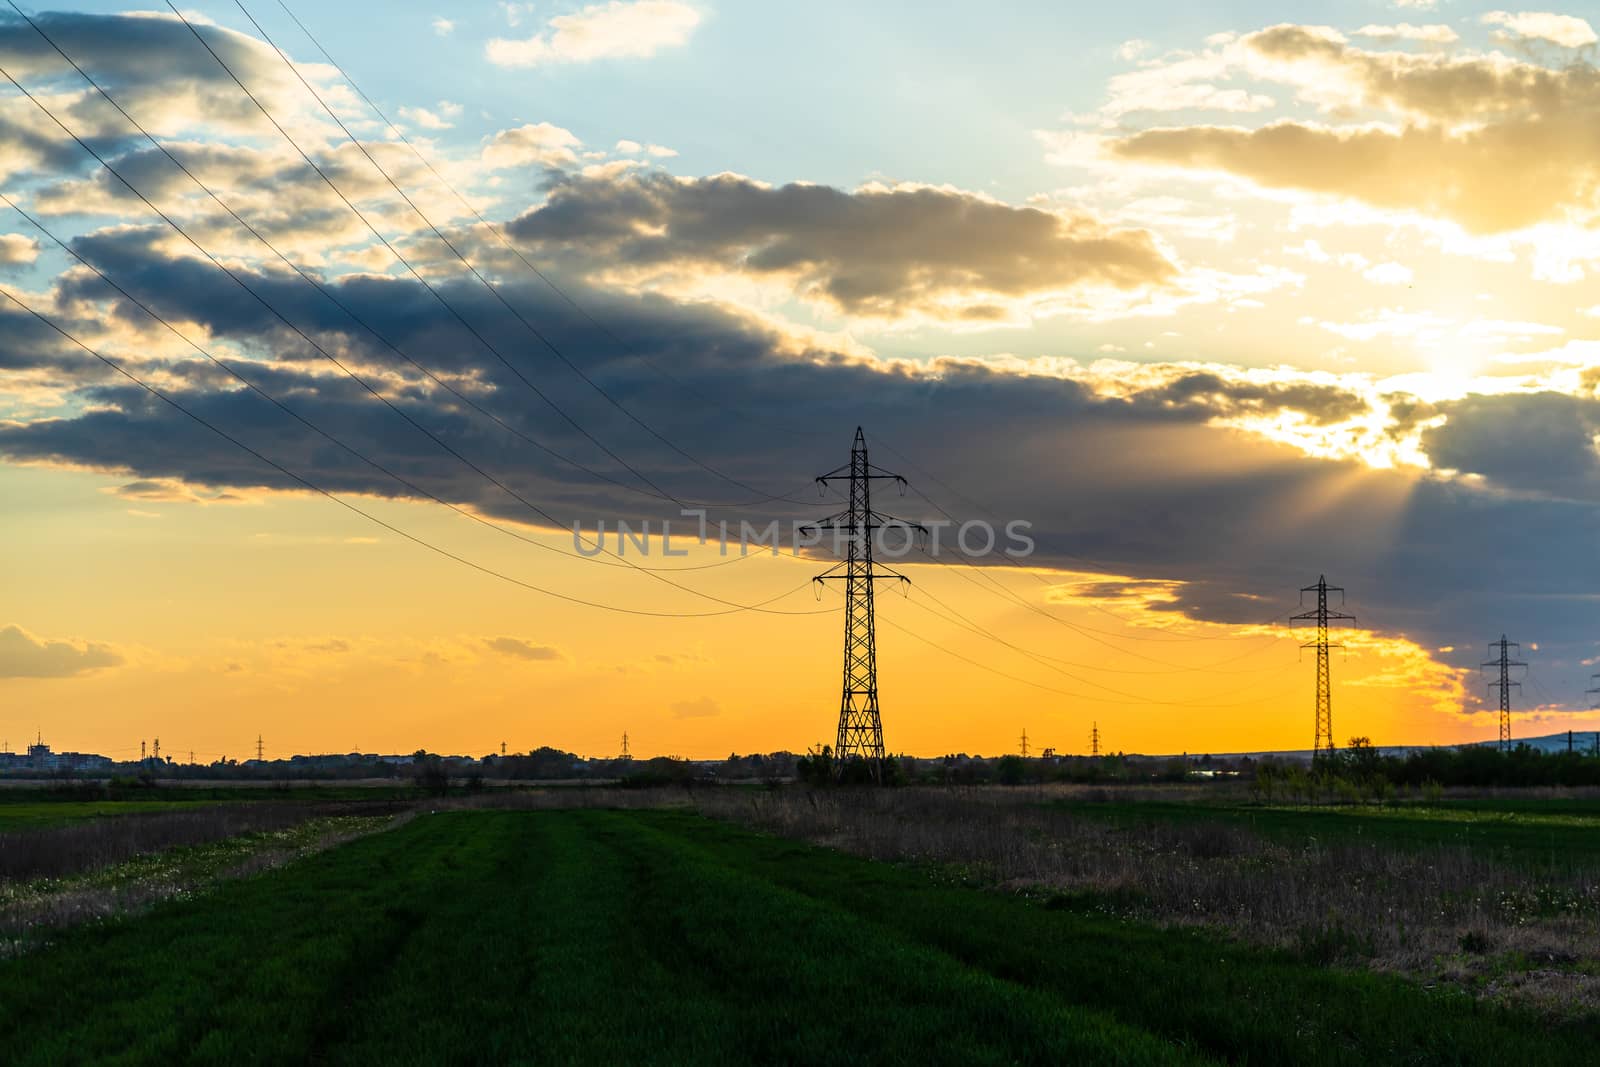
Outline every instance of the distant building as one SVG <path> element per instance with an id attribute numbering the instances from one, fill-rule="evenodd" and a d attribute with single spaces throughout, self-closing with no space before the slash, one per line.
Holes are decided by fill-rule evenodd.
<path id="1" fill-rule="evenodd" d="M 59 765 L 59 759 L 52 752 L 50 746 L 40 740 L 27 748 L 27 765 L 29 769 L 42 771 L 55 770 Z"/>

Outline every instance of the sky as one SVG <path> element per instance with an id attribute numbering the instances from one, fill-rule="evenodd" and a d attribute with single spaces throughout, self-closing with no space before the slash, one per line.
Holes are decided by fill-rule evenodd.
<path id="1" fill-rule="evenodd" d="M 911 581 L 877 587 L 878 676 L 887 747 L 919 755 L 1037 750 L 1084 751 L 1095 724 L 1109 749 L 1167 753 L 1310 747 L 1315 661 L 1289 617 L 1323 574 L 1355 617 L 1333 659 L 1335 740 L 1443 745 L 1495 737 L 1497 709 L 1480 666 L 1503 633 L 1522 647 L 1513 733 L 1600 730 L 1586 691 L 1600 663 L 1596 490 L 1600 490 L 1600 9 L 1510 10 L 1449 0 L 1311 4 L 719 4 L 694 1 L 306 5 L 248 1 L 134 9 L 108 2 L 0 13 L 0 321 L 0 741 L 129 756 L 156 737 L 175 759 L 309 752 L 566 750 L 710 757 L 831 742 L 838 709 L 844 604 L 825 547 L 744 554 L 692 543 L 697 508 L 735 528 L 824 518 L 845 504 L 812 480 L 846 462 L 859 425 L 873 463 L 908 480 L 876 483 L 878 508 L 913 521 L 1027 522 L 1032 555 L 951 551 L 891 561 Z M 612 530 L 608 553 L 581 553 L 572 524 Z M 657 536 L 617 547 L 618 520 Z"/>

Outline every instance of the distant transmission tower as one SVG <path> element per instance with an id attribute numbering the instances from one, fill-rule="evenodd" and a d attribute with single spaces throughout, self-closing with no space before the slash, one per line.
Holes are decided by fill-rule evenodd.
<path id="1" fill-rule="evenodd" d="M 1100 756 L 1100 738 L 1097 721 L 1092 725 L 1091 738 L 1091 756 L 1096 757 Z"/>
<path id="2" fill-rule="evenodd" d="M 153 746 L 153 757 L 156 762 L 160 762 L 160 743 L 158 737 L 154 739 Z"/>
<path id="3" fill-rule="evenodd" d="M 1300 591 L 1302 605 L 1306 593 L 1316 592 L 1317 604 L 1315 609 L 1291 616 L 1291 624 L 1298 622 L 1316 622 L 1316 640 L 1300 646 L 1317 650 L 1317 685 L 1313 758 L 1335 751 L 1331 710 L 1331 679 L 1329 657 L 1329 649 L 1344 646 L 1329 641 L 1329 624 L 1352 623 L 1356 621 L 1354 616 L 1340 611 L 1330 611 L 1328 603 L 1329 593 L 1338 593 L 1343 606 L 1345 589 L 1328 585 L 1325 576 L 1321 576 L 1315 585 L 1306 587 Z"/>
<path id="4" fill-rule="evenodd" d="M 1024 727 L 1021 737 L 1021 757 L 1025 760 L 1028 756 L 1028 739 L 1026 730 Z"/>
<path id="5" fill-rule="evenodd" d="M 263 752 L 263 741 L 262 737 L 259 733 L 256 745 L 256 759 L 259 763 L 264 761 Z"/>
<path id="6" fill-rule="evenodd" d="M 628 734 L 625 731 L 622 736 L 620 759 L 624 761 L 631 761 L 630 743 Z"/>
<path id="7" fill-rule="evenodd" d="M 850 462 L 816 479 L 819 485 L 848 480 L 849 508 L 802 529 L 833 532 L 836 546 L 842 537 L 846 542 L 846 557 L 813 580 L 820 582 L 843 579 L 846 584 L 843 684 L 835 752 L 835 770 L 840 772 L 851 757 L 867 759 L 874 780 L 880 780 L 884 750 L 876 671 L 873 583 L 883 577 L 909 584 L 909 579 L 884 567 L 875 568 L 872 556 L 872 534 L 890 523 L 906 528 L 909 536 L 927 532 L 920 525 L 877 513 L 871 508 L 870 487 L 873 480 L 890 480 L 904 488 L 906 479 L 870 464 L 863 431 L 858 427 L 853 442 Z"/>
<path id="8" fill-rule="evenodd" d="M 1498 678 L 1488 683 L 1490 689 L 1498 690 L 1499 702 L 1499 750 L 1504 751 L 1510 748 L 1511 735 L 1510 712 L 1510 691 L 1513 687 L 1520 688 L 1520 683 L 1510 680 L 1510 672 L 1513 667 L 1526 668 L 1527 663 L 1511 659 L 1510 649 L 1515 648 L 1520 656 L 1520 644 L 1508 641 L 1503 634 L 1500 640 L 1489 644 L 1489 656 L 1498 656 L 1482 664 L 1481 669 L 1498 668 Z"/>

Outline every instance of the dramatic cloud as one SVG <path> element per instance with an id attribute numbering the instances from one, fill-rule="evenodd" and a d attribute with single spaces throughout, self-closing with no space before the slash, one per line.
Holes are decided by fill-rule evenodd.
<path id="1" fill-rule="evenodd" d="M 1590 219 L 1600 207 L 1600 75 L 1586 62 L 1553 68 L 1499 54 L 1454 56 L 1436 52 L 1370 51 L 1352 47 L 1342 35 L 1325 28 L 1284 25 L 1246 35 L 1198 60 L 1186 60 L 1129 75 L 1164 85 L 1164 93 L 1178 99 L 1227 75 L 1292 86 L 1301 100 L 1331 114 L 1353 114 L 1364 108 L 1386 114 L 1392 121 L 1333 124 L 1283 118 L 1263 126 L 1198 124 L 1150 129 L 1110 137 L 1105 146 L 1114 159 L 1234 174 L 1268 188 L 1302 190 L 1452 220 L 1479 234 L 1517 230 L 1540 223 Z"/>
<path id="2" fill-rule="evenodd" d="M 400 117 L 423 129 L 434 131 L 450 129 L 463 112 L 461 105 L 442 100 L 434 109 L 419 107 L 415 108 L 402 106 L 399 110 Z"/>
<path id="3" fill-rule="evenodd" d="M 484 163 L 491 168 L 500 169 L 533 165 L 556 168 L 568 166 L 578 161 L 575 150 L 582 143 L 569 131 L 548 123 L 536 123 L 498 132 L 484 148 L 482 155 Z"/>
<path id="4" fill-rule="evenodd" d="M 0 234 L 0 265 L 24 265 L 33 263 L 36 259 L 39 251 L 39 244 L 37 240 L 18 234 Z"/>
<path id="5" fill-rule="evenodd" d="M 941 319 L 983 321 L 1007 316 L 1007 302 L 1082 288 L 1129 290 L 1169 284 L 1178 272 L 1148 231 L 1111 228 L 1086 215 L 1067 216 L 1031 208 L 1018 208 L 947 188 L 870 186 L 852 193 L 816 185 L 768 186 L 734 174 L 689 180 L 655 172 L 614 181 L 573 178 L 557 184 L 547 203 L 510 224 L 514 237 L 555 249 L 581 249 L 589 261 L 613 271 L 700 268 L 790 280 L 802 295 L 848 314 L 892 319 L 915 314 Z"/>
<path id="6" fill-rule="evenodd" d="M 672 441 L 751 486 L 796 486 L 836 464 L 856 424 L 866 424 L 876 458 L 964 517 L 1031 520 L 1041 563 L 1081 570 L 1082 558 L 1130 579 L 1184 579 L 1155 610 L 1232 623 L 1259 623 L 1321 569 L 1353 586 L 1365 622 L 1439 647 L 1477 629 L 1580 627 L 1584 605 L 1561 599 L 1600 531 L 1593 500 L 1593 401 L 1552 393 L 1429 404 L 1367 377 L 1193 365 L 941 359 L 922 364 L 887 363 L 808 344 L 723 310 L 573 287 L 574 296 L 608 327 L 605 336 L 544 287 L 522 279 L 504 281 L 502 294 L 565 345 L 568 355 Z M 498 520 L 537 521 L 524 507 L 450 457 L 350 382 L 279 337 L 256 309 L 228 300 L 200 266 L 170 259 L 138 232 L 95 236 L 96 252 L 166 313 L 285 357 L 245 372 L 304 415 L 439 497 Z M 0 424 L 0 457 L 127 472 L 140 481 L 129 497 L 170 498 L 174 481 L 202 496 L 299 487 L 135 389 L 98 383 L 65 416 Z M 390 396 L 455 448 L 561 518 L 677 517 L 676 505 L 595 480 L 526 447 L 401 367 L 310 293 L 280 280 L 270 291 L 292 316 L 311 323 L 365 373 L 382 373 Z M 475 394 L 512 427 L 631 482 L 468 339 L 414 282 L 355 276 L 335 283 L 339 294 L 440 373 L 472 381 Z M 249 393 L 219 388 L 212 372 L 190 362 L 167 367 L 172 390 L 199 415 L 235 431 L 285 465 L 341 493 L 412 498 L 416 493 L 313 436 Z M 626 427 L 553 361 L 537 356 L 527 334 L 464 281 L 445 284 L 446 296 L 535 372 L 566 382 L 567 406 L 653 481 L 694 500 L 745 496 Z M 725 514 L 752 520 L 812 518 L 816 508 L 774 502 Z M 543 646 L 503 637 L 484 647 L 517 659 Z M 1543 473 L 1502 457 L 1510 449 L 1551 468 Z M 913 500 L 900 508 L 916 519 L 939 517 Z M 957 499 L 921 472 L 983 500 Z M 57 293 L 70 306 L 81 300 L 69 285 Z M 1516 551 L 1526 537 L 1540 552 Z"/>
<path id="7" fill-rule="evenodd" d="M 31 678 L 71 678 L 124 663 L 124 657 L 109 645 L 45 639 L 35 636 L 15 625 L 0 626 L 0 679 Z"/>
<path id="8" fill-rule="evenodd" d="M 1459 40 L 1459 35 L 1448 26 L 1439 24 L 1415 25 L 1408 23 L 1400 23 L 1391 25 L 1379 25 L 1369 24 L 1355 31 L 1356 35 L 1376 40 L 1407 40 L 1438 44 L 1450 44 Z"/>
<path id="9" fill-rule="evenodd" d="M 663 49 L 684 45 L 702 17 L 693 6 L 673 0 L 611 0 L 611 2 L 589 6 L 574 14 L 553 17 L 544 32 L 522 39 L 493 38 L 485 51 L 490 62 L 507 68 L 591 62 L 599 59 L 648 57 Z"/>
<path id="10" fill-rule="evenodd" d="M 1483 24 L 1503 27 L 1513 37 L 1546 41 L 1567 48 L 1579 48 L 1594 44 L 1599 40 L 1590 24 L 1582 18 L 1560 14 L 1540 12 L 1518 12 L 1494 11 L 1482 16 Z"/>
<path id="11" fill-rule="evenodd" d="M 45 12 L 33 21 L 146 126 L 163 135 L 178 136 L 199 131 L 270 135 L 271 126 L 186 25 L 170 14 L 155 13 L 127 16 Z M 52 108 L 60 108 L 67 123 L 90 137 L 131 139 L 131 130 L 26 22 L 8 12 L 0 18 L 0 64 L 32 90 L 53 89 Z M 286 64 L 269 45 L 250 36 L 197 21 L 193 28 L 275 114 L 292 128 L 326 132 L 325 119 Z M 355 111 L 360 104 L 331 67 L 303 63 L 300 69 L 332 104 Z M 30 104 L 13 96 L 0 114 L 9 120 L 28 123 L 54 142 L 62 135 L 49 121 L 32 117 Z M 8 143 L 7 130 L 0 129 L 0 144 Z"/>

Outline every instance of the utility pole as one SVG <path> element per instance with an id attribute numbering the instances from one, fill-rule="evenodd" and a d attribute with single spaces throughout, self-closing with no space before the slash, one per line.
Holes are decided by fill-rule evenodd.
<path id="1" fill-rule="evenodd" d="M 1315 648 L 1317 652 L 1317 684 L 1313 760 L 1322 755 L 1331 755 L 1335 750 L 1331 709 L 1331 677 L 1329 652 L 1331 648 L 1343 648 L 1342 644 L 1329 642 L 1329 624 L 1355 623 L 1355 616 L 1339 611 L 1329 609 L 1329 593 L 1338 593 L 1343 606 L 1345 590 L 1341 587 L 1329 586 L 1324 574 L 1315 585 L 1302 588 L 1300 592 L 1302 605 L 1307 593 L 1317 593 L 1317 608 L 1291 616 L 1290 623 L 1314 622 L 1316 626 L 1316 640 L 1302 645 L 1302 649 Z"/>
<path id="2" fill-rule="evenodd" d="M 1510 691 L 1513 687 L 1520 688 L 1520 683 L 1510 680 L 1510 670 L 1515 667 L 1526 668 L 1526 662 L 1511 659 L 1510 648 L 1517 648 L 1516 654 L 1520 655 L 1520 644 L 1508 641 L 1503 634 L 1500 640 L 1489 644 L 1489 655 L 1498 657 L 1481 664 L 1481 668 L 1498 668 L 1498 679 L 1487 684 L 1490 689 L 1498 690 L 1499 702 L 1499 749 L 1503 752 L 1509 749 L 1511 738 L 1510 707 Z"/>
<path id="3" fill-rule="evenodd" d="M 1022 759 L 1026 760 L 1028 756 L 1028 742 L 1026 729 L 1024 727 L 1021 737 L 1021 755 Z"/>
<path id="4" fill-rule="evenodd" d="M 1091 733 L 1091 757 L 1098 757 L 1100 754 L 1100 738 L 1097 721 L 1093 723 Z"/>
<path id="5" fill-rule="evenodd" d="M 815 479 L 821 488 L 835 481 L 848 481 L 848 509 L 801 528 L 809 532 L 832 531 L 836 547 L 842 535 L 846 541 L 845 558 L 814 579 L 817 583 L 842 579 L 846 585 L 843 682 L 834 760 L 835 774 L 842 773 L 846 762 L 853 757 L 867 760 L 874 781 L 881 781 L 884 750 L 876 670 L 874 596 L 874 581 L 886 577 L 909 585 L 909 579 L 889 569 L 873 565 L 872 540 L 874 532 L 890 524 L 906 527 L 908 537 L 927 532 L 922 526 L 876 512 L 871 508 L 870 488 L 873 480 L 891 480 L 904 490 L 905 478 L 870 464 L 863 431 L 857 427 L 849 463 Z"/>

